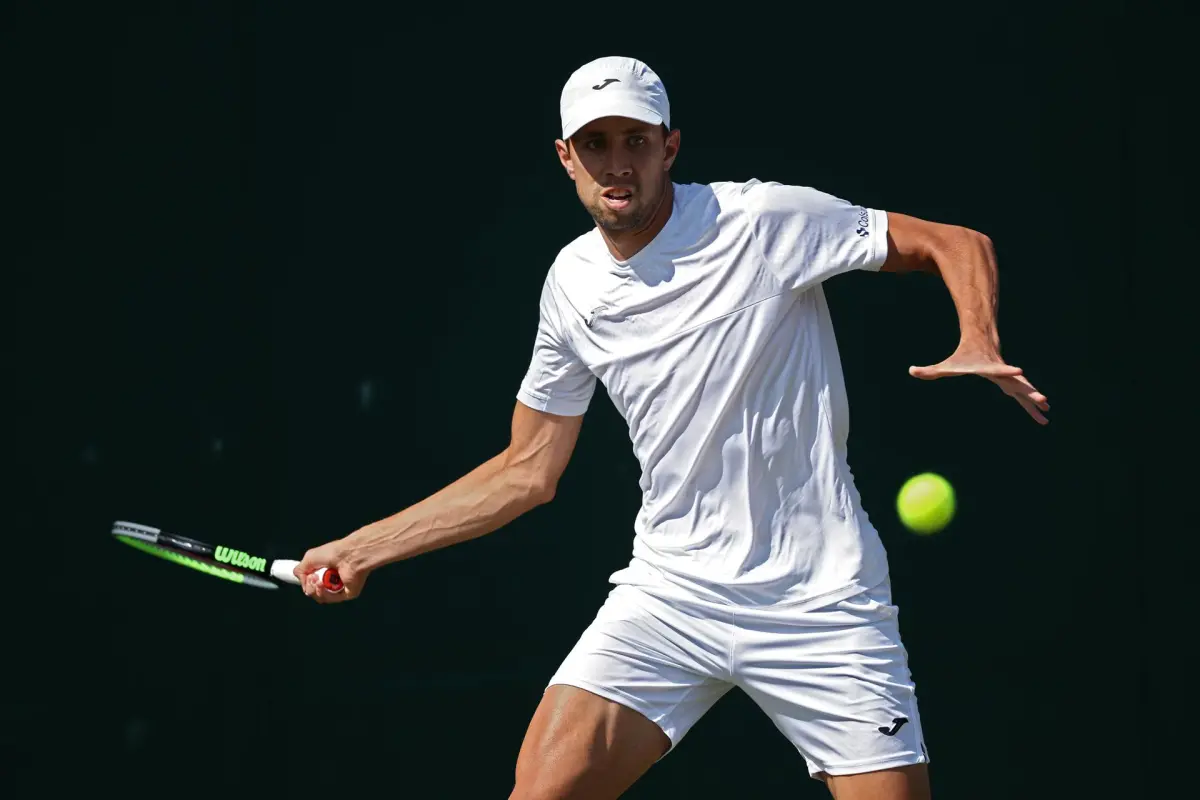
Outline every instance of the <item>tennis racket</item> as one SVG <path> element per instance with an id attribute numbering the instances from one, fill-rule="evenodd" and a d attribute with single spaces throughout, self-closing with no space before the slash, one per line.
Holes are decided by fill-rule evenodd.
<path id="1" fill-rule="evenodd" d="M 299 561 L 282 559 L 268 560 L 228 546 L 211 544 L 145 525 L 124 521 L 115 521 L 111 533 L 116 539 L 137 549 L 179 565 L 188 567 L 209 575 L 245 585 L 266 589 L 277 589 L 283 584 L 300 585 L 293 571 Z M 340 592 L 343 584 L 336 570 L 321 568 L 314 573 L 328 592 Z"/>

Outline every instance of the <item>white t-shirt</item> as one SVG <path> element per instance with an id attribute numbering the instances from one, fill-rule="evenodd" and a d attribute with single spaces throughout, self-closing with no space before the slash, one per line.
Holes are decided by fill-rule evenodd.
<path id="1" fill-rule="evenodd" d="M 849 270 L 878 270 L 887 256 L 886 213 L 854 205 L 811 188 L 754 181 L 674 185 L 673 213 L 654 241 L 626 262 L 613 257 L 594 228 L 562 249 L 548 273 L 540 299 L 540 320 L 531 362 L 516 397 L 527 406 L 559 415 L 583 415 L 599 381 L 625 420 L 641 471 L 642 506 L 634 522 L 632 561 L 610 580 L 727 603 L 818 606 L 872 587 L 888 576 L 883 545 L 863 510 L 847 461 L 848 409 L 838 351 L 821 281 Z"/>

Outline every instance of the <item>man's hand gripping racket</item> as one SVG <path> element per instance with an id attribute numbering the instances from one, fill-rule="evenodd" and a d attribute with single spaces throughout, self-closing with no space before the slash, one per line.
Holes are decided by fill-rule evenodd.
<path id="1" fill-rule="evenodd" d="M 361 592 L 369 574 L 369 570 L 359 569 L 348 555 L 345 543 L 341 541 L 333 541 L 307 551 L 301 561 L 295 563 L 293 574 L 307 596 L 319 603 L 337 603 L 357 598 Z M 323 582 L 321 576 L 327 570 L 334 570 L 339 577 L 339 588 L 334 592 Z"/>

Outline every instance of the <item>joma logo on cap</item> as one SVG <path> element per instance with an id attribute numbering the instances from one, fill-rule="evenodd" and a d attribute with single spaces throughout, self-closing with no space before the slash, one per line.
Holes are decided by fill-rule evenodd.
<path id="1" fill-rule="evenodd" d="M 592 88 L 595 90 L 599 90 L 603 89 L 607 86 L 612 83 L 619 82 L 619 79 L 608 78 L 601 83 L 593 86 Z"/>

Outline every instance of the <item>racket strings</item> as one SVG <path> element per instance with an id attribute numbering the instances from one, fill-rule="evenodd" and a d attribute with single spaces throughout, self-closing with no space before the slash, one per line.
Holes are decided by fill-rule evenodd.
<path id="1" fill-rule="evenodd" d="M 239 572 L 221 567 L 193 557 L 174 551 L 162 548 L 137 538 L 118 535 L 118 539 L 135 548 L 180 565 L 185 566 L 210 575 L 239 583 L 245 582 L 245 575 Z"/>

